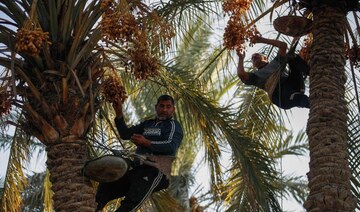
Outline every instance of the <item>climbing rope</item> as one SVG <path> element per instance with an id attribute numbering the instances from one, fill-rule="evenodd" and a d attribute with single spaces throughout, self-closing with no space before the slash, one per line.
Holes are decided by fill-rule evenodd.
<path id="1" fill-rule="evenodd" d="M 284 126 L 284 122 L 281 111 L 281 79 L 280 81 L 282 73 L 286 70 L 286 66 L 288 62 L 289 57 L 291 57 L 295 55 L 296 46 L 298 45 L 299 39 L 300 38 L 294 38 L 287 53 L 285 57 L 285 61 L 280 67 L 278 71 L 276 72 L 277 76 L 278 91 L 279 93 L 278 97 L 279 107 L 279 116 L 280 114 L 279 124 L 280 126 Z M 282 188 L 284 187 L 283 166 L 283 157 L 281 157 L 280 160 L 281 184 Z M 283 189 L 281 189 L 281 208 L 283 208 L 283 202 L 284 196 Z M 280 134 L 280 138 L 279 139 L 281 143 L 283 139 L 283 135 L 281 132 Z M 279 150 L 282 151 L 282 149 Z"/>

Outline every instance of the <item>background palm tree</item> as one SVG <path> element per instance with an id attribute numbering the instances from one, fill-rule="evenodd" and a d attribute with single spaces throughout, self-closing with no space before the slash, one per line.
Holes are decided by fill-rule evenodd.
<path id="1" fill-rule="evenodd" d="M 330 210 L 337 207 L 341 210 L 354 210 L 356 202 L 352 195 L 358 196 L 359 177 L 357 168 L 352 165 L 358 158 L 353 154 L 359 150 L 354 144 L 354 131 L 349 132 L 354 125 L 359 126 L 359 98 L 357 89 L 358 83 L 358 77 L 354 72 L 353 67 L 358 67 L 358 32 L 351 27 L 358 29 L 358 19 L 359 1 L 299 1 L 284 7 L 288 7 L 290 15 L 301 15 L 308 18 L 313 17 L 314 21 L 312 28 L 313 39 L 310 51 L 310 64 L 311 68 L 310 83 L 310 95 L 311 105 L 307 133 L 310 138 L 310 172 L 308 172 L 310 193 L 304 207 L 310 211 L 315 210 Z M 345 100 L 345 58 L 350 58 L 350 74 L 355 92 L 347 92 L 354 102 L 348 104 Z M 346 18 L 348 11 L 353 11 L 353 25 Z M 273 10 L 287 1 L 275 1 Z M 347 110 L 352 109 L 351 121 L 347 122 Z M 346 46 L 351 46 L 345 55 Z M 336 171 L 341 166 L 340 174 Z M 352 170 L 352 175 L 349 166 L 349 160 Z M 306 46 L 307 40 L 302 44 Z M 355 103 L 357 108 L 352 108 Z M 331 130 L 331 126 L 337 129 Z M 257 20 L 253 19 L 252 24 Z M 350 151 L 350 158 L 347 157 Z M 336 161 L 335 164 L 329 161 Z M 352 47 L 349 43 L 353 43 Z"/>

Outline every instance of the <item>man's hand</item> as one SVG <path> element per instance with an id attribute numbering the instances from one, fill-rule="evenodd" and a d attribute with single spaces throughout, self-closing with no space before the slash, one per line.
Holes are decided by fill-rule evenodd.
<path id="1" fill-rule="evenodd" d="M 135 144 L 138 146 L 149 147 L 151 144 L 151 142 L 142 135 L 140 134 L 134 134 L 132 135 L 130 140 Z"/>
<path id="2" fill-rule="evenodd" d="M 244 81 L 242 80 L 247 80 L 249 79 L 249 75 L 244 69 L 244 65 L 245 51 L 241 49 L 237 49 L 236 52 L 239 58 L 237 70 L 237 74 L 240 79 L 240 80 Z"/>
<path id="3" fill-rule="evenodd" d="M 241 49 L 236 49 L 236 52 L 239 58 L 239 63 L 240 61 L 243 62 L 244 61 L 245 55 L 245 50 Z"/>
<path id="4" fill-rule="evenodd" d="M 116 116 L 117 118 L 121 118 L 123 117 L 122 106 L 121 102 L 113 102 L 112 107 L 113 105 L 114 112 L 115 110 Z"/>
<path id="5" fill-rule="evenodd" d="M 262 43 L 263 41 L 263 37 L 256 35 L 252 37 L 250 41 L 251 44 Z"/>

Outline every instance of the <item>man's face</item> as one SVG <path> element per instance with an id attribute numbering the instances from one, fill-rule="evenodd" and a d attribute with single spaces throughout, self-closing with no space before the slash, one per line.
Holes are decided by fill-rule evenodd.
<path id="1" fill-rule="evenodd" d="M 254 67 L 256 68 L 260 68 L 264 66 L 268 62 L 266 56 L 262 55 L 258 53 L 254 53 L 251 58 L 251 60 L 253 64 Z"/>
<path id="2" fill-rule="evenodd" d="M 175 110 L 175 106 L 173 105 L 171 100 L 161 100 L 163 101 L 159 101 L 159 103 L 155 105 L 156 115 L 157 113 L 157 118 L 160 120 L 165 120 L 173 116 L 173 114 Z"/>

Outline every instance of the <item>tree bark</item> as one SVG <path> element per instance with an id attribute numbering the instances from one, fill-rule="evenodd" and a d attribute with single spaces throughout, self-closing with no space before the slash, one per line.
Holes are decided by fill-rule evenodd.
<path id="1" fill-rule="evenodd" d="M 83 176 L 81 172 L 83 165 L 87 159 L 86 145 L 85 141 L 80 140 L 73 142 L 65 142 L 58 144 L 47 146 L 47 166 L 50 172 L 50 180 L 52 184 L 52 190 L 54 193 L 53 199 L 54 203 L 54 210 L 58 212 L 67 212 L 71 211 L 76 212 L 92 212 L 96 209 L 95 195 L 95 191 L 89 179 Z"/>
<path id="2" fill-rule="evenodd" d="M 310 55 L 310 109 L 309 118 L 307 126 L 307 132 L 309 140 L 310 160 L 310 170 L 308 176 L 310 193 L 304 205 L 307 211 L 355 211 L 356 205 L 356 200 L 352 194 L 350 182 L 351 172 L 348 161 L 347 142 L 347 108 L 345 98 L 345 84 L 346 80 L 345 71 L 345 63 L 344 40 L 346 13 L 338 8 L 321 5 L 324 6 L 313 11 L 314 17 L 312 33 L 313 33 L 313 42 Z"/>

